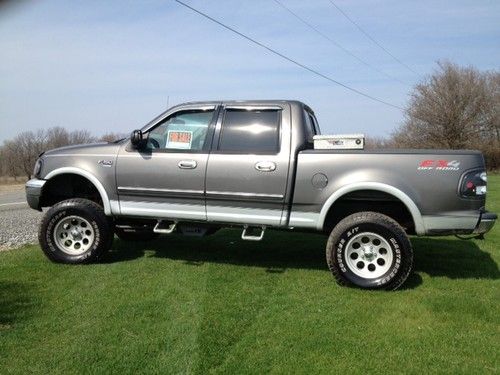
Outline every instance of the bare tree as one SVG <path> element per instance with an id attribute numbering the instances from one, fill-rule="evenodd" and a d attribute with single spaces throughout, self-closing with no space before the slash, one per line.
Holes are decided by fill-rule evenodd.
<path id="1" fill-rule="evenodd" d="M 15 178 L 21 174 L 17 158 L 16 157 L 16 149 L 15 145 L 13 141 L 5 141 L 1 149 L 1 154 L 0 158 L 2 167 L 2 175 L 11 176 Z"/>
<path id="2" fill-rule="evenodd" d="M 90 132 L 87 130 L 77 130 L 70 133 L 69 134 L 69 144 L 81 144 L 92 143 L 97 141 L 96 137 L 92 136 Z"/>
<path id="3" fill-rule="evenodd" d="M 100 137 L 99 136 L 99 141 L 106 142 L 112 142 L 125 138 L 127 135 L 123 133 L 119 133 L 109 132 L 107 133 L 106 133 Z"/>
<path id="4" fill-rule="evenodd" d="M 396 144 L 402 147 L 437 148 L 448 148 L 452 149 L 469 148 L 481 148 L 485 140 L 491 139 L 492 131 L 498 130 L 498 88 L 499 72 L 483 73 L 471 67 L 463 68 L 448 62 L 441 62 L 437 71 L 426 80 L 415 87 L 405 114 L 405 120 L 402 126 L 394 133 L 393 138 Z M 492 94 L 496 91 L 497 98 Z"/>
<path id="5" fill-rule="evenodd" d="M 393 148 L 395 147 L 392 138 L 387 137 L 367 136 L 365 139 L 365 148 L 368 149 L 382 149 Z"/>
<path id="6" fill-rule="evenodd" d="M 70 144 L 70 138 L 68 130 L 62 127 L 56 127 L 51 127 L 46 130 L 47 140 L 46 145 L 45 145 L 47 149 L 62 147 Z"/>
<path id="7" fill-rule="evenodd" d="M 96 141 L 96 138 L 90 134 L 89 130 L 78 130 L 70 132 L 66 129 L 61 127 L 53 127 L 45 130 L 26 131 L 19 134 L 11 140 L 4 141 L 1 158 L 2 172 L 14 177 L 21 175 L 27 176 L 29 178 L 32 172 L 36 160 L 39 154 L 46 150 L 76 144 L 92 143 Z"/>
<path id="8" fill-rule="evenodd" d="M 4 142 L 4 147 L 6 147 L 10 156 L 14 159 L 14 163 L 18 168 L 19 173 L 30 178 L 37 156 L 44 151 L 47 143 L 47 133 L 43 130 L 39 130 L 37 131 L 26 131 L 19 134 L 11 141 Z"/>
<path id="9" fill-rule="evenodd" d="M 491 129 L 495 137 L 496 142 L 500 144 L 500 73 L 490 73 L 487 78 L 489 95 L 491 101 L 490 105 L 495 109 L 491 113 L 491 120 L 490 118 Z"/>

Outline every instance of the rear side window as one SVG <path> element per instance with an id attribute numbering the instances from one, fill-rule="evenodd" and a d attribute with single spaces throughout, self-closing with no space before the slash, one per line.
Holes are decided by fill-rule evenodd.
<path id="1" fill-rule="evenodd" d="M 276 153 L 279 151 L 280 121 L 280 110 L 252 110 L 228 109 L 225 113 L 218 147 L 218 151 L 246 153 Z"/>

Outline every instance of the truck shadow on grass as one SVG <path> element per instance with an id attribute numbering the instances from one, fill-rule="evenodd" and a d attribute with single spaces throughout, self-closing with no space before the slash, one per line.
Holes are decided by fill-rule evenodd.
<path id="1" fill-rule="evenodd" d="M 241 232 L 234 230 L 223 230 L 214 235 L 203 238 L 185 237 L 180 235 L 162 236 L 152 242 L 124 242 L 116 238 L 112 250 L 102 261 L 106 263 L 122 262 L 146 256 L 176 260 L 188 265 L 199 266 L 205 263 L 216 263 L 266 268 L 266 272 L 279 274 L 288 269 L 307 269 L 328 271 L 325 258 L 326 235 L 269 231 L 262 242 L 243 241 L 239 236 Z M 446 277 L 452 279 L 480 278 L 485 279 L 498 279 L 500 275 L 497 265 L 490 254 L 480 249 L 474 241 L 464 241 L 452 238 L 412 238 L 415 255 L 414 263 L 416 272 L 407 282 L 407 288 L 417 287 L 422 281 L 419 272 L 425 273 L 432 277 Z"/>
<path id="2" fill-rule="evenodd" d="M 415 271 L 425 273 L 432 277 L 446 277 L 452 279 L 463 279 L 474 278 L 491 279 L 495 280 L 500 278 L 500 273 L 497 264 L 488 252 L 484 251 L 477 245 L 476 241 L 470 240 L 462 240 L 451 238 L 413 238 L 412 242 L 415 254 Z"/>

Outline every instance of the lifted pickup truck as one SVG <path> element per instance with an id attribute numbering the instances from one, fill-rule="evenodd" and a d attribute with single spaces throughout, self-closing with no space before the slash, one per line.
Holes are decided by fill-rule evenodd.
<path id="1" fill-rule="evenodd" d="M 39 239 L 43 251 L 52 261 L 75 264 L 95 261 L 111 247 L 114 234 L 125 240 L 149 239 L 160 234 L 178 233 L 201 236 L 211 234 L 223 226 L 241 227 L 243 240 L 262 240 L 267 229 L 322 232 L 328 235 L 326 255 L 328 266 L 339 284 L 375 289 L 396 289 L 406 280 L 413 267 L 413 251 L 408 235 L 484 234 L 494 225 L 497 215 L 485 211 L 486 177 L 484 159 L 479 151 L 314 149 L 314 138 L 320 131 L 313 110 L 299 101 L 229 101 L 181 104 L 168 110 L 126 139 L 112 143 L 67 147 L 44 152 L 36 162 L 33 179 L 26 184 L 28 205 L 38 210 L 49 206 L 40 226 Z"/>

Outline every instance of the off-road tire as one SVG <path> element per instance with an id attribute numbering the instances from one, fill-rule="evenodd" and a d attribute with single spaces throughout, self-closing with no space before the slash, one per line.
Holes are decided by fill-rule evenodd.
<path id="1" fill-rule="evenodd" d="M 141 230 L 131 231 L 125 230 L 121 228 L 115 228 L 115 233 L 120 240 L 127 241 L 137 242 L 144 241 L 149 241 L 157 238 L 160 234 L 153 232 L 153 230 Z"/>
<path id="2" fill-rule="evenodd" d="M 332 230 L 326 246 L 326 254 L 327 264 L 338 284 L 345 286 L 353 286 L 368 289 L 375 289 L 394 290 L 400 287 L 407 279 L 413 268 L 413 250 L 409 239 L 404 230 L 396 221 L 385 215 L 374 212 L 360 212 L 351 215 L 340 221 Z M 379 270 L 384 273 L 376 277 L 365 277 L 373 268 L 374 274 Z M 384 263 L 381 269 L 377 269 L 377 262 Z M 370 246 L 372 241 L 384 247 Z M 357 265 L 353 265 L 357 260 L 361 266 L 361 270 Z M 360 239 L 369 240 L 365 245 Z M 392 259 L 386 265 L 384 259 Z M 355 244 L 360 250 L 354 250 Z M 386 272 L 384 267 L 389 268 Z M 384 258 L 380 260 L 376 257 Z M 346 259 L 349 257 L 354 260 Z"/>
<path id="3" fill-rule="evenodd" d="M 105 215 L 102 207 L 96 203 L 86 199 L 76 198 L 62 201 L 51 207 L 45 214 L 40 225 L 38 234 L 40 246 L 47 257 L 53 262 L 71 264 L 79 264 L 95 262 L 107 251 L 111 248 L 113 239 L 113 230 L 112 221 Z M 93 240 L 91 242 L 87 241 L 88 249 L 81 253 L 72 254 L 56 241 L 54 233 L 62 221 L 71 217 L 82 218 L 81 222 L 85 222 L 86 227 L 90 226 Z"/>

